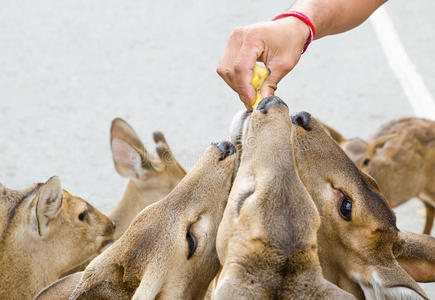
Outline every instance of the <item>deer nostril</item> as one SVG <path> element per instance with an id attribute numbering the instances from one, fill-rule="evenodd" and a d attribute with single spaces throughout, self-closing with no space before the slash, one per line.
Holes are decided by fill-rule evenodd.
<path id="1" fill-rule="evenodd" d="M 295 114 L 291 117 L 293 124 L 294 124 L 303 128 L 308 131 L 312 130 L 309 124 L 310 122 L 310 117 L 311 117 L 310 113 L 303 111 Z"/>
<path id="2" fill-rule="evenodd" d="M 235 146 L 230 142 L 226 141 L 221 141 L 223 142 L 216 142 L 211 144 L 215 146 L 220 150 L 221 154 L 220 160 L 223 160 L 236 152 Z"/>
<path id="3" fill-rule="evenodd" d="M 116 229 L 116 225 L 115 222 L 112 222 L 112 227 L 114 231 Z"/>
<path id="4" fill-rule="evenodd" d="M 283 105 L 287 106 L 285 102 L 283 100 L 276 96 L 271 96 L 264 98 L 258 105 L 256 109 L 258 110 L 262 110 L 266 113 L 269 108 L 276 105 Z"/>

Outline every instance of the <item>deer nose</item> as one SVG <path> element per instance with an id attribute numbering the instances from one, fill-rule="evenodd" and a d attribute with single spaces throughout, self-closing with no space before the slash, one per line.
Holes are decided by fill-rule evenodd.
<path id="1" fill-rule="evenodd" d="M 112 227 L 114 231 L 116 229 L 116 225 L 115 222 L 112 221 Z"/>
<path id="2" fill-rule="evenodd" d="M 294 124 L 303 128 L 308 131 L 312 130 L 309 124 L 311 115 L 307 112 L 303 111 L 301 112 L 299 112 L 291 116 L 292 122 Z"/>
<path id="3" fill-rule="evenodd" d="M 223 160 L 229 156 L 235 153 L 236 151 L 235 147 L 231 142 L 227 141 L 222 141 L 220 142 L 212 143 L 212 145 L 216 146 L 219 150 L 221 153 L 220 161 L 221 160 Z"/>
<path id="4" fill-rule="evenodd" d="M 285 102 L 278 97 L 276 96 L 269 96 L 260 101 L 260 102 L 257 107 L 257 110 L 264 110 L 265 113 L 267 113 L 268 109 L 273 106 L 278 105 L 283 105 L 287 106 Z"/>

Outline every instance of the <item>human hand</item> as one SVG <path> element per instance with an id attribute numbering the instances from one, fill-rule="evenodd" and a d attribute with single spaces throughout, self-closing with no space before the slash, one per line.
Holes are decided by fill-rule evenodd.
<path id="1" fill-rule="evenodd" d="M 241 100 L 245 105 L 248 110 L 252 110 L 252 105 L 256 96 L 256 90 L 251 86 L 252 75 L 252 71 L 257 61 L 263 62 L 269 68 L 271 72 L 270 76 L 266 79 L 261 90 L 262 97 L 273 95 L 278 83 L 286 74 L 292 70 L 299 60 L 304 45 L 310 34 L 310 30 L 307 24 L 300 20 L 294 17 L 288 17 L 283 19 L 255 24 L 238 28 L 233 31 L 229 38 L 226 48 L 217 68 L 217 72 L 232 89 L 238 93 Z"/>

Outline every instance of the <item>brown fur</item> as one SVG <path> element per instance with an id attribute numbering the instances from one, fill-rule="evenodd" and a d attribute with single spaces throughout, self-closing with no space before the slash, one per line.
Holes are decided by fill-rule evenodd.
<path id="1" fill-rule="evenodd" d="M 400 243 L 400 231 L 396 228 L 395 215 L 379 191 L 375 181 L 358 169 L 325 130 L 320 122 L 311 117 L 309 123 L 310 131 L 298 126 L 294 126 L 292 134 L 296 161 L 299 176 L 316 204 L 321 218 L 321 225 L 318 233 L 319 255 L 324 276 L 333 283 L 355 295 L 358 299 L 370 298 L 376 293 L 385 293 L 390 295 L 396 291 L 403 292 L 415 299 L 422 297 L 428 298 L 418 285 L 399 265 L 392 251 L 393 247 L 408 247 Z M 350 221 L 345 220 L 340 214 L 340 207 L 345 195 L 352 203 L 352 211 Z M 403 287 L 399 291 L 396 287 Z"/>
<path id="2" fill-rule="evenodd" d="M 61 188 L 59 178 L 53 177 L 45 183 L 35 185 L 24 191 L 16 191 L 0 186 L 0 232 L 1 236 L 0 247 L 0 299 L 30 299 L 45 286 L 56 280 L 63 272 L 77 265 L 91 255 L 98 252 L 113 236 L 113 224 L 110 219 L 105 216 L 85 201 L 70 194 Z M 79 220 L 78 216 L 86 210 L 83 221 Z"/>
<path id="3" fill-rule="evenodd" d="M 167 197 L 145 208 L 134 220 L 126 232 L 108 249 L 90 263 L 84 272 L 70 299 L 140 299 L 202 299 L 209 283 L 218 270 L 219 264 L 215 248 L 215 237 L 218 224 L 222 216 L 230 188 L 234 164 L 234 155 L 221 159 L 222 154 L 217 146 L 210 146 L 195 166 Z M 189 231 L 197 240 L 197 247 L 192 257 L 188 258 L 189 251 L 187 237 Z M 75 281 L 71 279 L 71 284 L 76 285 Z"/>
<path id="4" fill-rule="evenodd" d="M 398 251 L 395 254 L 399 263 L 413 278 L 417 278 L 421 282 L 431 282 L 435 281 L 435 238 L 428 235 L 405 232 L 399 232 L 400 246 L 392 249 Z"/>
<path id="5" fill-rule="evenodd" d="M 430 120 L 418 118 L 401 118 L 389 122 L 380 127 L 367 142 L 358 138 L 346 139 L 335 134 L 331 134 L 357 166 L 370 175 L 376 180 L 391 207 L 395 207 L 413 198 L 417 197 L 425 203 L 426 213 L 426 222 L 424 230 L 424 234 L 430 234 L 433 223 L 435 204 L 435 122 Z M 332 132 L 337 132 L 331 128 L 327 127 Z"/>
<path id="6" fill-rule="evenodd" d="M 116 225 L 115 239 L 118 239 L 125 231 L 136 215 L 145 207 L 165 197 L 178 183 L 187 174 L 176 160 L 164 136 L 161 132 L 154 132 L 153 137 L 156 144 L 156 150 L 158 157 L 147 152 L 140 139 L 132 127 L 122 119 L 117 118 L 113 120 L 111 128 L 111 147 L 116 170 L 121 176 L 129 178 L 129 182 L 126 189 L 123 197 L 116 207 L 110 214 Z"/>
<path id="7" fill-rule="evenodd" d="M 269 97 L 264 99 L 252 114 L 246 132 L 239 134 L 243 129 L 244 117 L 236 116 L 234 122 L 240 124 L 233 126 L 238 128 L 233 134 L 236 140 L 241 138 L 243 151 L 240 164 L 222 221 L 219 227 L 217 239 L 217 249 L 222 268 L 217 278 L 216 289 L 213 294 L 213 299 L 330 299 L 355 299 L 351 295 L 331 284 L 322 277 L 317 251 L 317 242 L 316 233 L 320 225 L 319 215 L 313 202 L 296 173 L 290 138 L 291 123 L 288 117 L 288 109 L 278 97 Z"/>
<path id="8" fill-rule="evenodd" d="M 156 144 L 156 150 L 157 156 L 151 154 L 147 152 L 142 142 L 132 127 L 126 122 L 119 118 L 112 120 L 111 131 L 111 147 L 115 168 L 120 175 L 129 179 L 128 183 L 123 196 L 121 200 L 109 215 L 116 225 L 114 240 L 118 239 L 126 230 L 134 218 L 142 209 L 166 196 L 186 174 L 184 170 L 175 158 L 163 134 L 157 131 L 153 133 L 153 137 Z M 80 265 L 62 274 L 64 276 L 84 270 L 89 263 L 96 257 L 94 256 L 90 257 Z"/>

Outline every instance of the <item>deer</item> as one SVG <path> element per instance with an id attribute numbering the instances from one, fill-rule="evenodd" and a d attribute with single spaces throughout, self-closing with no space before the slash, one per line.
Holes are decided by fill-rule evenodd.
<path id="1" fill-rule="evenodd" d="M 83 199 L 72 195 L 63 189 L 59 177 L 53 176 L 44 183 L 35 184 L 21 191 L 7 188 L 0 184 L 0 293 L 0 299 L 30 299 L 44 287 L 58 279 L 62 273 L 78 265 L 88 257 L 103 250 L 112 241 L 114 230 L 114 225 L 112 221 Z"/>
<path id="2" fill-rule="evenodd" d="M 291 116 L 293 125 L 291 132 L 293 150 L 299 177 L 314 201 L 320 215 L 321 225 L 317 234 L 318 242 L 318 253 L 324 277 L 341 288 L 351 293 L 358 299 L 429 299 L 416 281 L 435 281 L 435 239 L 429 235 L 408 233 L 397 228 L 395 215 L 374 179 L 356 166 L 326 130 L 322 124 L 305 111 Z"/>
<path id="3" fill-rule="evenodd" d="M 145 207 L 165 197 L 178 183 L 181 179 L 185 176 L 186 172 L 176 159 L 167 142 L 163 133 L 159 131 L 153 132 L 153 139 L 156 144 L 156 149 L 157 156 L 148 152 L 134 129 L 124 120 L 120 118 L 115 118 L 112 122 L 110 132 L 110 143 L 113 161 L 116 170 L 119 175 L 129 180 L 123 196 L 114 209 L 109 213 L 109 217 L 113 220 L 116 225 L 115 233 L 113 240 L 117 240 L 126 230 L 136 215 Z M 78 272 L 83 271 L 86 267 L 96 256 L 96 255 L 90 257 L 80 265 L 62 274 L 62 277 Z"/>
<path id="4" fill-rule="evenodd" d="M 123 235 L 112 245 L 89 264 L 83 272 L 72 274 L 52 284 L 40 292 L 36 299 L 51 299 L 54 295 L 59 299 L 152 299 L 202 299 L 210 282 L 218 271 L 220 265 L 216 252 L 215 241 L 218 225 L 222 217 L 232 183 L 234 168 L 235 147 L 229 142 L 225 141 L 210 145 L 195 165 L 166 197 L 144 208 L 134 219 Z"/>
<path id="5" fill-rule="evenodd" d="M 233 299 L 355 299 L 351 294 L 339 288 L 323 278 L 317 251 L 317 231 L 320 225 L 320 218 L 314 203 L 298 176 L 291 147 L 290 131 L 292 126 L 287 106 L 279 97 L 265 97 L 252 113 L 244 112 L 236 116 L 231 127 L 232 140 L 241 151 L 239 166 L 222 220 L 219 226 L 216 243 L 217 253 L 222 266 L 213 284 L 212 299 L 222 300 Z"/>
<path id="6" fill-rule="evenodd" d="M 391 207 L 396 207 L 413 198 L 418 198 L 423 202 L 426 212 L 426 219 L 423 234 L 430 234 L 433 224 L 435 212 L 435 122 L 427 119 L 411 117 L 395 119 L 384 124 L 371 135 L 367 141 L 360 138 L 346 139 L 334 129 L 324 124 L 326 129 L 358 167 L 375 179 Z"/>
<path id="7" fill-rule="evenodd" d="M 145 207 L 165 197 L 178 183 L 185 176 L 186 172 L 180 164 L 176 160 L 162 132 L 158 131 L 153 133 L 153 138 L 156 144 L 156 148 L 157 156 L 149 153 L 144 146 L 134 129 L 125 121 L 119 118 L 112 120 L 110 142 L 113 160 L 115 168 L 120 176 L 130 179 L 122 198 L 115 208 L 110 212 L 109 216 L 115 222 L 116 226 L 114 239 L 118 239 L 123 234 L 137 214 Z"/>

